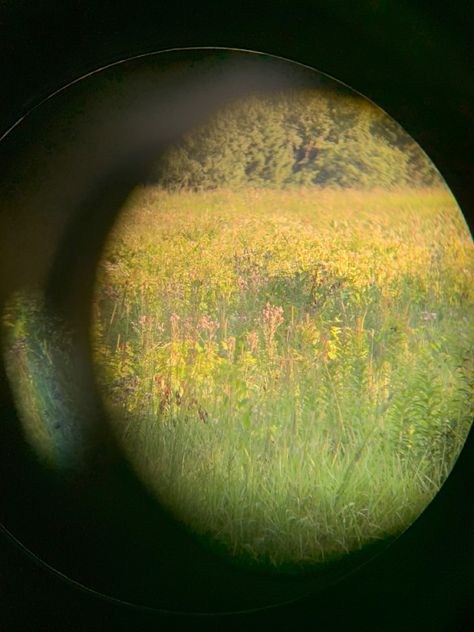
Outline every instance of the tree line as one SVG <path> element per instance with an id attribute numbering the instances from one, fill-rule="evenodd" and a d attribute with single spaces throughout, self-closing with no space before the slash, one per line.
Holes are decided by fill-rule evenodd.
<path id="1" fill-rule="evenodd" d="M 188 133 L 162 157 L 153 171 L 151 179 L 168 189 L 200 189 L 258 187 L 283 188 L 301 186 L 331 186 L 360 188 L 414 186 L 432 186 L 442 181 L 436 169 L 421 149 L 401 127 L 381 110 L 361 97 L 311 91 L 304 91 L 264 98 L 255 96 L 223 108 L 204 124 Z"/>

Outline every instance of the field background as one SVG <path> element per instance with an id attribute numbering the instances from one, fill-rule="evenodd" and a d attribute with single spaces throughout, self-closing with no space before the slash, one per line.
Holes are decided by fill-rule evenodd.
<path id="1" fill-rule="evenodd" d="M 470 234 L 454 199 L 445 187 L 363 191 L 329 188 L 261 189 L 172 192 L 145 186 L 134 193 L 110 237 L 100 266 L 93 309 L 93 350 L 98 378 L 116 435 L 141 476 L 175 515 L 198 533 L 238 558 L 279 568 L 303 568 L 358 548 L 369 542 L 402 532 L 431 500 L 450 471 L 465 440 L 474 411 L 474 311 L 474 248 Z"/>

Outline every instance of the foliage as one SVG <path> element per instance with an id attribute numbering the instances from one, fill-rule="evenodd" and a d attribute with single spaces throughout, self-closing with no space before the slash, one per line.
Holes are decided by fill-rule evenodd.
<path id="1" fill-rule="evenodd" d="M 26 439 L 42 462 L 51 468 L 70 473 L 81 467 L 87 458 L 88 442 L 88 419 L 90 415 L 90 407 L 81 387 L 81 371 L 75 359 L 73 336 L 71 331 L 66 329 L 61 319 L 48 308 L 43 294 L 38 289 L 26 288 L 10 296 L 2 313 L 3 354 L 6 370 Z"/>
<path id="2" fill-rule="evenodd" d="M 167 506 L 200 533 L 207 533 L 233 553 L 277 565 L 314 563 L 404 530 L 432 498 L 448 474 L 467 435 L 473 413 L 474 248 L 466 226 L 450 194 L 444 188 L 387 192 L 334 191 L 325 189 L 220 191 L 170 193 L 155 187 L 138 191 L 112 234 L 99 271 L 94 312 L 93 344 L 99 379 L 117 433 L 131 461 Z"/>
<path id="3" fill-rule="evenodd" d="M 254 96 L 221 109 L 205 123 L 190 132 L 176 145 L 170 148 L 155 169 L 151 177 L 170 190 L 257 187 L 284 187 L 318 185 L 360 188 L 409 186 L 423 186 L 442 183 L 440 177 L 427 157 L 411 138 L 396 123 L 380 110 L 360 97 L 320 91 L 298 91 L 291 94 L 283 93 L 266 99 Z"/>

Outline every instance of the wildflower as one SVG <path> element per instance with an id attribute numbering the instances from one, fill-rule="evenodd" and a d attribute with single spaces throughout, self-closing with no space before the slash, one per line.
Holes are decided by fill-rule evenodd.
<path id="1" fill-rule="evenodd" d="M 144 315 L 139 318 L 138 322 L 142 327 L 146 327 L 144 326 L 151 324 L 152 320 L 152 319 L 150 316 Z"/>
<path id="2" fill-rule="evenodd" d="M 158 374 L 154 376 L 154 380 L 156 384 L 159 389 L 162 389 L 164 385 L 164 377 Z"/>
<path id="3" fill-rule="evenodd" d="M 261 315 L 261 324 L 265 338 L 269 347 L 273 347 L 275 333 L 283 321 L 283 308 L 280 306 L 272 306 L 268 301 Z"/>
<path id="4" fill-rule="evenodd" d="M 234 355 L 236 343 L 236 338 L 233 336 L 229 336 L 229 338 L 227 340 L 227 346 L 229 355 L 232 356 Z"/>
<path id="5" fill-rule="evenodd" d="M 155 326 L 157 333 L 163 333 L 165 328 L 163 323 L 159 322 L 160 323 L 156 323 Z"/>
<path id="6" fill-rule="evenodd" d="M 272 306 L 268 301 L 262 313 L 262 320 L 264 323 L 268 323 L 271 327 L 276 329 L 283 321 L 283 307 Z"/>
<path id="7" fill-rule="evenodd" d="M 190 317 L 185 318 L 187 319 L 182 320 L 182 326 L 188 337 L 192 337 L 192 335 L 194 331 L 194 323 L 192 318 Z"/>
<path id="8" fill-rule="evenodd" d="M 217 320 L 213 320 L 209 318 L 209 317 L 205 315 L 200 320 L 198 324 L 198 328 L 202 330 L 207 331 L 210 338 L 213 338 L 217 330 L 220 326 L 220 324 Z"/>
<path id="9" fill-rule="evenodd" d="M 170 316 L 171 329 L 171 333 L 172 337 L 176 336 L 178 332 L 178 324 L 180 320 L 180 316 L 177 314 L 173 312 Z"/>
<path id="10" fill-rule="evenodd" d="M 261 274 L 259 269 L 254 267 L 250 275 L 250 281 L 253 288 L 257 288 L 260 284 L 262 280 Z"/>
<path id="11" fill-rule="evenodd" d="M 171 390 L 171 384 L 169 381 L 165 381 L 164 377 L 158 374 L 154 376 L 155 385 L 159 396 L 159 406 L 160 412 L 163 412 L 170 402 Z"/>
<path id="12" fill-rule="evenodd" d="M 248 289 L 248 282 L 243 277 L 239 275 L 237 280 L 239 287 L 241 290 L 245 290 Z"/>
<path id="13" fill-rule="evenodd" d="M 253 330 L 252 332 L 247 333 L 247 339 L 250 349 L 252 353 L 255 353 L 258 347 L 258 335 L 257 331 Z"/>

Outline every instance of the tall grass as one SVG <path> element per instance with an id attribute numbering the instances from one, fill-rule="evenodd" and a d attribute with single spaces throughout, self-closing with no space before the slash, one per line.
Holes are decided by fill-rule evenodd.
<path id="1" fill-rule="evenodd" d="M 155 187 L 137 191 L 110 237 L 99 271 L 94 306 L 93 347 L 100 383 L 118 436 L 136 468 L 161 499 L 182 521 L 235 555 L 278 566 L 315 564 L 405 529 L 432 499 L 451 469 L 467 436 L 473 414 L 474 248 L 469 231 L 449 191 L 438 189 L 363 192 L 309 189 L 286 191 L 260 190 L 168 193 Z"/>

